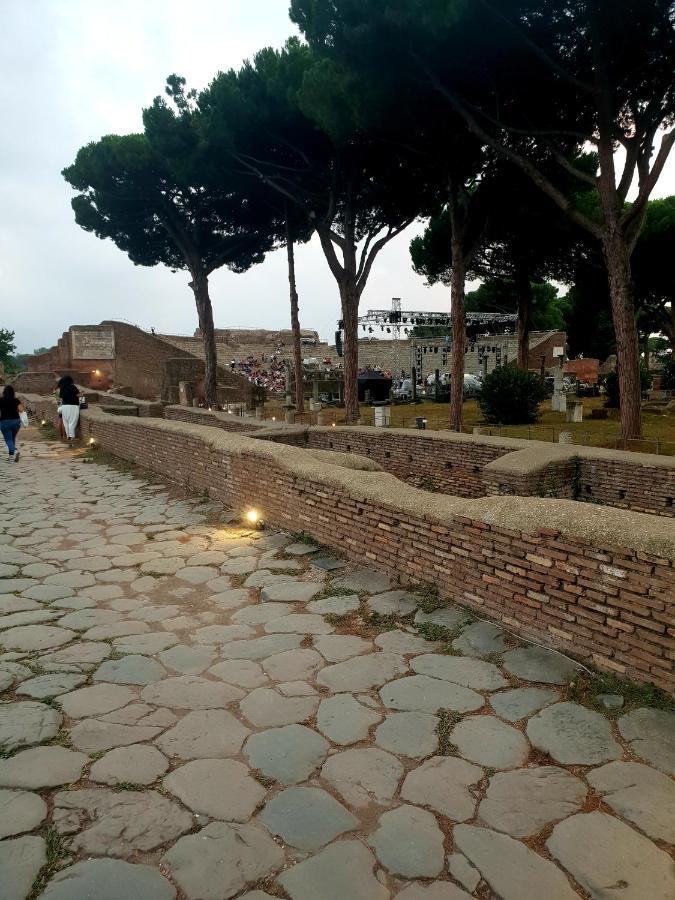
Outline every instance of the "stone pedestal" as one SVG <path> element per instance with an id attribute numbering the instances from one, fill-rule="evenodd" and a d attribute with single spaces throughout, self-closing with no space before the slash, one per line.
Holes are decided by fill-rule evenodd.
<path id="1" fill-rule="evenodd" d="M 322 408 L 322 403 L 318 399 L 310 398 L 309 402 L 309 406 L 310 412 L 319 412 Z"/>
<path id="2" fill-rule="evenodd" d="M 391 408 L 386 406 L 374 408 L 374 423 L 375 427 L 389 427 L 390 425 Z"/>
<path id="3" fill-rule="evenodd" d="M 295 410 L 285 410 L 285 422 L 288 424 L 295 424 Z"/>
<path id="4" fill-rule="evenodd" d="M 567 396 L 564 392 L 560 391 L 559 392 L 555 392 L 552 398 L 551 405 L 552 411 L 566 413 L 567 409 Z"/>
<path id="5" fill-rule="evenodd" d="M 571 432 L 567 431 L 560 431 L 558 440 L 559 444 L 573 444 L 573 436 Z"/>
<path id="6" fill-rule="evenodd" d="M 179 403 L 182 406 L 188 406 L 192 405 L 193 395 L 191 384 L 185 381 L 181 381 L 178 383 Z"/>

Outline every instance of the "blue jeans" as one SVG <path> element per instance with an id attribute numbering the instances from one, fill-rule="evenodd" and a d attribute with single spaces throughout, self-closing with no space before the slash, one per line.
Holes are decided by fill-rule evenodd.
<path id="1" fill-rule="evenodd" d="M 15 440 L 21 425 L 20 419 L 12 419 L 6 420 L 0 420 L 0 429 L 7 445 L 10 456 L 15 454 L 16 449 Z"/>

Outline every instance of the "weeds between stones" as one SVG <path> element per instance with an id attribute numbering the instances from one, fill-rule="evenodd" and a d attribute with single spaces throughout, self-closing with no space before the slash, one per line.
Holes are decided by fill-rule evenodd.
<path id="1" fill-rule="evenodd" d="M 456 745 L 450 741 L 450 735 L 455 726 L 461 721 L 462 716 L 458 713 L 444 709 L 437 710 L 438 722 L 435 730 L 438 737 L 438 747 L 437 754 L 448 756 L 456 755 L 457 751 Z"/>
<path id="2" fill-rule="evenodd" d="M 353 613 L 342 614 L 328 613 L 323 615 L 323 620 L 333 627 L 339 627 L 348 623 L 352 617 Z"/>
<path id="3" fill-rule="evenodd" d="M 68 749 L 72 748 L 72 744 L 69 731 L 65 728 L 61 728 L 53 738 L 45 742 L 44 745 L 54 745 L 61 746 Z"/>
<path id="4" fill-rule="evenodd" d="M 267 789 L 272 788 L 276 783 L 275 779 L 265 775 L 260 772 L 254 772 L 253 776 L 261 785 Z"/>
<path id="5" fill-rule="evenodd" d="M 69 852 L 54 824 L 48 824 L 42 833 L 46 846 L 46 862 L 38 874 L 26 900 L 36 900 L 42 893 L 47 883 L 54 873 L 62 868 L 69 856 Z"/>
<path id="6" fill-rule="evenodd" d="M 647 707 L 671 711 L 675 711 L 675 697 L 652 684 L 637 684 L 609 673 L 598 673 L 591 675 L 585 672 L 578 672 L 572 679 L 565 692 L 565 699 L 587 705 L 599 710 L 606 715 L 615 717 L 637 707 Z M 595 698 L 601 694 L 616 694 L 623 697 L 625 703 L 617 709 L 607 709 Z"/>

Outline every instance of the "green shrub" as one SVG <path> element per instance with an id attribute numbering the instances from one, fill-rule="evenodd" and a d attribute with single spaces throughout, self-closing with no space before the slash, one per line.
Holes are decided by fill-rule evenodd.
<path id="1" fill-rule="evenodd" d="M 490 423 L 509 425 L 516 424 L 529 424 L 538 420 L 540 413 L 539 405 L 549 396 L 545 381 L 537 374 L 519 369 L 514 366 L 505 366 L 497 369 L 485 377 L 479 400 L 479 404 L 485 420 Z"/>
<path id="2" fill-rule="evenodd" d="M 604 381 L 606 392 L 605 406 L 611 408 L 619 409 L 619 384 L 617 371 L 615 370 L 608 373 Z M 652 379 L 648 371 L 641 362 L 640 369 L 641 393 L 644 393 L 650 389 L 652 383 Z"/>

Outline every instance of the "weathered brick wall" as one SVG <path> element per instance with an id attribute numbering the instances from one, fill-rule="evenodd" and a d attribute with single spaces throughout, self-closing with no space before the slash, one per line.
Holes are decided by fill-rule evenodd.
<path id="1" fill-rule="evenodd" d="M 254 423 L 248 419 L 244 419 L 234 414 L 206 410 L 197 407 L 173 406 L 165 406 L 164 415 L 166 419 L 216 427 L 229 432 L 251 432 L 265 427 Z"/>
<path id="2" fill-rule="evenodd" d="M 637 462 L 631 458 L 633 454 L 625 454 L 625 458 L 594 458 L 584 455 L 579 457 L 580 470 L 579 474 L 580 500 L 605 504 L 641 512 L 654 512 L 663 516 L 675 517 L 675 465 L 668 464 L 675 462 L 671 457 L 664 458 L 652 457 L 652 462 Z"/>
<path id="3" fill-rule="evenodd" d="M 483 471 L 485 465 L 513 449 L 485 442 L 477 442 L 467 437 L 466 442 L 446 441 L 433 436 L 399 429 L 376 429 L 334 428 L 308 428 L 308 446 L 313 449 L 333 450 L 345 453 L 356 453 L 370 457 L 385 470 L 411 485 L 433 491 L 464 497 L 480 497 L 486 494 Z"/>
<path id="4" fill-rule="evenodd" d="M 465 604 L 519 632 L 593 662 L 597 666 L 672 690 L 675 686 L 675 531 L 658 517 L 588 506 L 580 518 L 578 505 L 566 500 L 510 497 L 463 500 L 425 493 L 400 483 L 386 473 L 353 472 L 313 460 L 304 451 L 185 424 L 155 420 L 119 420 L 92 409 L 82 425 L 107 450 L 196 490 L 203 490 L 237 510 L 256 505 L 268 521 L 292 531 L 303 530 L 357 562 L 365 562 L 406 580 L 435 583 L 444 598 Z"/>

